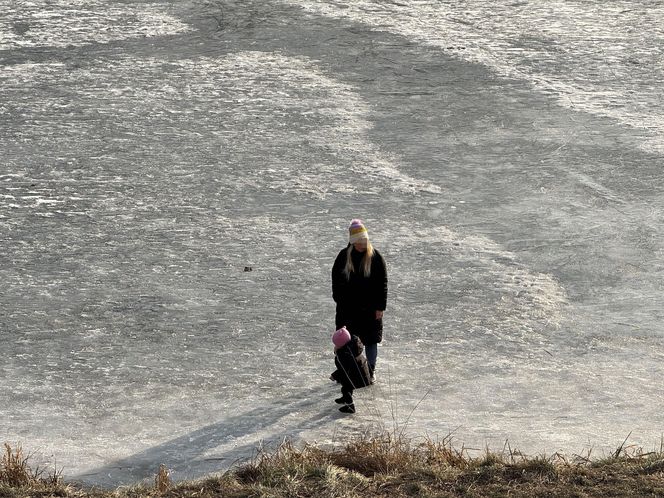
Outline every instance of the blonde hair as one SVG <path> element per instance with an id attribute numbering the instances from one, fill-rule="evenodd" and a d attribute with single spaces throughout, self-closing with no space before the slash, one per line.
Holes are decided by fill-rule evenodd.
<path id="1" fill-rule="evenodd" d="M 365 252 L 361 263 L 361 267 L 362 273 L 365 277 L 369 277 L 371 273 L 371 263 L 374 252 L 371 242 L 367 239 L 367 248 Z M 350 274 L 355 271 L 351 255 L 353 248 L 353 244 L 349 244 L 346 254 L 346 264 L 344 270 L 344 274 L 348 280 L 350 278 Z"/>

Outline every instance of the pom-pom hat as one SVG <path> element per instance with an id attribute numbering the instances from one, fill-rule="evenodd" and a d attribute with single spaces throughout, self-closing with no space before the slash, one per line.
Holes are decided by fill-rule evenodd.
<path id="1" fill-rule="evenodd" d="M 351 340 L 351 337 L 349 332 L 344 326 L 333 333 L 332 340 L 333 343 L 336 348 L 341 348 Z"/>
<path id="2" fill-rule="evenodd" d="M 362 240 L 368 240 L 368 232 L 362 221 L 359 219 L 352 219 L 349 228 L 349 243 L 353 244 Z"/>

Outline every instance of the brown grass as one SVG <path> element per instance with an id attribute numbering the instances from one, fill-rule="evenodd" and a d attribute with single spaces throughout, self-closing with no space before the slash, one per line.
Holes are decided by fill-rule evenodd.
<path id="1" fill-rule="evenodd" d="M 172 486 L 172 482 L 170 477 L 170 473 L 165 465 L 161 464 L 157 473 L 155 477 L 155 490 L 159 493 L 164 493 L 169 490 Z"/>
<path id="2" fill-rule="evenodd" d="M 14 449 L 7 443 L 4 444 L 5 451 L 0 462 L 0 481 L 11 486 L 22 486 L 36 479 L 36 476 L 29 466 L 28 463 L 29 458 L 24 455 L 21 445 Z"/>
<path id="3" fill-rule="evenodd" d="M 160 466 L 154 478 L 154 485 L 107 491 L 79 488 L 64 484 L 56 477 L 42 478 L 40 473 L 31 470 L 21 448 L 13 449 L 7 444 L 0 466 L 0 497 L 46 496 L 111 498 L 184 497 L 314 497 L 318 498 L 359 497 L 365 498 L 446 497 L 611 497 L 664 497 L 664 452 L 646 452 L 622 445 L 609 457 L 597 460 L 586 457 L 567 458 L 561 455 L 528 457 L 507 447 L 500 453 L 488 452 L 473 458 L 464 450 L 453 449 L 448 438 L 441 441 L 407 439 L 401 435 L 387 434 L 356 439 L 339 448 L 328 449 L 306 444 L 299 447 L 286 440 L 272 451 L 260 446 L 250 462 L 236 467 L 217 476 L 202 480 L 172 483 L 167 467 Z"/>

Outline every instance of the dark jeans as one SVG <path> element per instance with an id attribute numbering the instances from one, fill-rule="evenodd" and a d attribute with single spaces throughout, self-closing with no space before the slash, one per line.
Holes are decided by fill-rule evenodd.
<path id="1" fill-rule="evenodd" d="M 365 345 L 365 350 L 367 359 L 368 367 L 369 365 L 370 374 L 373 374 L 376 364 L 378 352 L 378 344 L 369 344 Z"/>

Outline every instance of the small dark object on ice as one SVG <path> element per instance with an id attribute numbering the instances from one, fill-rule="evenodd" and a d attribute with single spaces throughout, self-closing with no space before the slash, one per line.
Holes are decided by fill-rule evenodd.
<path id="1" fill-rule="evenodd" d="M 244 272 L 249 272 L 253 271 L 253 268 L 250 266 L 245 266 L 244 268 Z"/>

